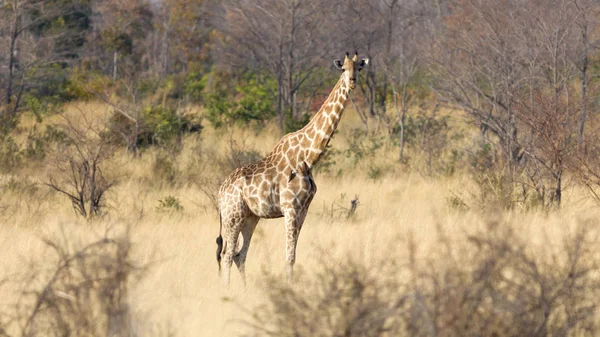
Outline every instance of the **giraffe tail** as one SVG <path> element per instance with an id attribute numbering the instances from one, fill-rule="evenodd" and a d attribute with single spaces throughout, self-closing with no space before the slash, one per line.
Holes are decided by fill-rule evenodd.
<path id="1" fill-rule="evenodd" d="M 217 245 L 216 256 L 218 264 L 219 269 L 219 273 L 221 270 L 221 253 L 223 249 L 223 239 L 221 234 L 222 228 L 222 218 L 220 213 L 220 230 L 219 235 L 216 240 Z"/>

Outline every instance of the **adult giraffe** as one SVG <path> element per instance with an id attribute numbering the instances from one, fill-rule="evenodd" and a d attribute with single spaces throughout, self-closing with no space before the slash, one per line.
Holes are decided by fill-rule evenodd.
<path id="1" fill-rule="evenodd" d="M 342 75 L 321 108 L 306 126 L 299 130 L 284 136 L 267 157 L 253 164 L 238 168 L 224 181 L 219 190 L 218 199 L 220 218 L 220 233 L 217 239 L 217 260 L 221 272 L 221 259 L 225 265 L 222 274 L 225 283 L 229 284 L 231 264 L 235 261 L 245 285 L 245 261 L 253 233 L 260 218 L 276 218 L 285 217 L 286 235 L 286 271 L 288 280 L 292 280 L 297 240 L 311 202 L 317 190 L 310 169 L 318 162 L 338 125 L 350 90 L 354 89 L 359 71 L 368 64 L 368 59 L 358 60 L 357 52 L 351 59 L 347 52 L 344 61 L 334 60 L 335 66 L 342 71 Z M 239 233 L 244 237 L 241 249 L 235 254 Z"/>

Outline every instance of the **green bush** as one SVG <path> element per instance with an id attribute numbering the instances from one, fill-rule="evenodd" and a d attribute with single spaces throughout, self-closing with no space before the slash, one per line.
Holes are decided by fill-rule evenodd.
<path id="1" fill-rule="evenodd" d="M 193 72 L 188 74 L 186 78 L 183 86 L 185 95 L 193 102 L 198 102 L 202 101 L 203 96 L 203 92 L 206 86 L 208 79 L 208 75 L 203 75 L 198 72 Z"/>
<path id="2" fill-rule="evenodd" d="M 145 108 L 140 115 L 139 128 L 136 136 L 135 123 L 131 120 L 116 111 L 109 121 L 109 131 L 107 135 L 113 142 L 119 143 L 132 148 L 143 148 L 151 145 L 166 146 L 172 145 L 179 142 L 180 138 L 183 134 L 196 133 L 201 131 L 202 127 L 201 123 L 198 119 L 191 115 L 183 113 L 178 113 L 177 110 L 160 105 L 156 105 Z"/>
<path id="3" fill-rule="evenodd" d="M 41 122 L 44 116 L 52 115 L 60 112 L 63 104 L 63 99 L 58 96 L 40 96 L 29 94 L 24 95 L 24 106 L 27 111 L 33 114 L 38 122 Z"/>
<path id="4" fill-rule="evenodd" d="M 12 137 L 5 135 L 0 137 L 0 172 L 7 173 L 11 172 L 17 169 L 21 166 L 22 162 L 22 155 L 20 150 L 18 146 Z"/>
<path id="5" fill-rule="evenodd" d="M 174 184 L 178 175 L 178 170 L 176 165 L 174 161 L 165 154 L 161 153 L 156 158 L 154 162 L 152 171 L 154 177 L 169 184 Z"/>
<path id="6" fill-rule="evenodd" d="M 340 154 L 341 152 L 330 146 L 327 147 L 316 165 L 312 169 L 313 174 L 318 175 L 316 174 L 324 173 L 331 174 L 332 170 L 336 168 L 336 159 Z M 342 169 L 340 168 L 335 172 L 338 176 L 342 174 Z"/>
<path id="7" fill-rule="evenodd" d="M 173 196 L 168 196 L 163 199 L 158 201 L 160 203 L 159 204 L 156 208 L 157 212 L 170 213 L 180 212 L 183 211 L 183 207 L 179 199 Z"/>
<path id="8" fill-rule="evenodd" d="M 34 126 L 29 132 L 25 146 L 25 147 L 22 151 L 26 158 L 36 160 L 43 160 L 46 155 L 47 147 L 52 144 L 64 142 L 68 141 L 68 138 L 64 132 L 51 125 L 47 125 L 43 133 L 39 133 L 37 130 L 37 126 Z"/>
<path id="9" fill-rule="evenodd" d="M 409 116 L 406 120 L 404 138 L 406 147 L 411 149 L 415 157 L 422 158 L 423 162 L 412 163 L 412 166 L 416 168 L 426 176 L 451 175 L 456 171 L 456 167 L 462 157 L 462 151 L 451 147 L 454 143 L 462 138 L 463 134 L 457 131 L 450 126 L 450 116 L 437 114 L 437 106 L 429 110 L 421 110 L 420 113 L 414 116 Z M 393 129 L 392 135 L 395 146 L 400 146 L 401 132 L 400 125 Z"/>
<path id="10" fill-rule="evenodd" d="M 372 159 L 380 148 L 384 145 L 384 139 L 379 136 L 369 136 L 363 129 L 353 129 L 349 141 L 349 147 L 344 152 L 347 158 L 351 159 L 353 165 L 356 165 L 364 159 Z"/>
<path id="11" fill-rule="evenodd" d="M 285 132 L 288 133 L 294 132 L 302 128 L 307 125 L 310 121 L 312 117 L 308 114 L 303 114 L 301 118 L 297 119 L 293 117 L 288 114 L 285 120 L 285 126 L 284 124 Z"/>
<path id="12" fill-rule="evenodd" d="M 265 121 L 270 120 L 277 114 L 273 106 L 274 100 L 275 84 L 273 80 L 269 78 L 263 79 L 248 73 L 241 81 L 232 92 L 226 86 L 218 85 L 214 92 L 206 96 L 207 119 L 216 127 L 220 127 L 224 124 L 239 124 L 246 125 L 249 123 L 256 127 L 261 127 Z"/>
<path id="13" fill-rule="evenodd" d="M 234 104 L 231 101 L 231 100 L 225 92 L 221 91 L 207 95 L 206 102 L 207 118 L 212 125 L 217 128 L 221 127 L 229 114 Z"/>

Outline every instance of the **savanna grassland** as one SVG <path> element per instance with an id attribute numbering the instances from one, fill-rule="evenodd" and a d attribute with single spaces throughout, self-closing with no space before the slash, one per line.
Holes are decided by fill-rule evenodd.
<path id="1" fill-rule="evenodd" d="M 505 209 L 499 201 L 481 201 L 481 188 L 465 167 L 452 174 L 431 177 L 423 174 L 426 163 L 397 164 L 397 147 L 384 142 L 357 161 L 347 154 L 357 143 L 355 130 L 361 126 L 354 110 L 348 108 L 329 151 L 336 154 L 329 165 L 318 170 L 315 179 L 319 188 L 300 236 L 297 263 L 298 277 L 291 287 L 284 282 L 284 229 L 282 220 L 262 220 L 255 234 L 247 262 L 248 285 L 245 289 L 234 266 L 231 288 L 220 285 L 215 256 L 218 216 L 211 199 L 220 177 L 229 173 L 234 156 L 265 155 L 279 138 L 269 124 L 260 134 L 246 128 L 214 129 L 207 127 L 199 134 L 185 136 L 180 150 L 149 149 L 137 157 L 122 149 L 104 161 L 103 175 L 116 183 L 106 194 L 103 212 L 89 220 L 77 215 L 69 199 L 45 185 L 54 173 L 52 165 L 32 167 L 20 173 L 2 176 L 0 206 L 0 262 L 3 334 L 52 335 L 64 329 L 81 336 L 92 331 L 108 331 L 120 336 L 215 336 L 264 335 L 285 336 L 338 336 L 341 330 L 352 336 L 494 336 L 545 335 L 593 336 L 597 332 L 600 252 L 597 248 L 600 210 L 585 190 L 574 187 L 567 192 L 559 209 L 516 207 Z M 54 272 L 86 245 L 107 238 L 129 242 L 125 263 L 106 252 L 87 260 L 76 258 L 68 277 Z M 102 124 L 108 110 L 100 103 L 72 103 L 61 116 L 46 119 L 45 123 L 60 125 L 68 115 L 71 121 Z M 109 288 L 102 280 L 110 275 L 110 267 L 92 264 L 104 260 L 131 266 L 122 282 Z M 108 289 L 119 289 L 118 311 L 99 304 L 116 293 Z M 448 111 L 456 128 L 469 133 L 459 113 Z M 359 203 L 354 213 L 349 216 L 350 202 L 357 195 Z M 92 281 L 89 272 L 93 266 L 102 272 Z M 74 303 L 99 310 L 77 311 Z M 126 320 L 117 331 L 110 321 Z M 48 287 L 53 274 L 61 281 Z M 79 276 L 86 280 L 74 287 Z M 17 129 L 15 139 L 23 139 Z M 90 292 L 81 291 L 83 283 Z"/>
<path id="2" fill-rule="evenodd" d="M 0 337 L 201 336 L 413 336 L 417 337 L 600 336 L 600 248 L 600 3 L 596 0 L 251 0 L 13 0 L 0 2 Z M 321 161 L 312 169 L 318 189 L 299 237 L 294 284 L 284 282 L 284 228 L 282 219 L 260 221 L 248 253 L 246 288 L 234 267 L 230 288 L 220 285 L 215 251 L 220 222 L 215 201 L 219 185 L 234 169 L 265 157 L 283 135 L 300 129 L 319 111 L 338 79 L 350 69 L 333 67 L 352 57 L 370 60 L 357 76 L 341 122 Z"/>

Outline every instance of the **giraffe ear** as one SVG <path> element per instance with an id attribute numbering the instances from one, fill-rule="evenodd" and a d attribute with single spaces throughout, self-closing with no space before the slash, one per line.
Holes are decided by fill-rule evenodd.
<path id="1" fill-rule="evenodd" d="M 338 69 L 343 70 L 343 62 L 339 59 L 335 59 L 334 62 L 334 66 Z"/>
<path id="2" fill-rule="evenodd" d="M 359 71 L 361 70 L 369 64 L 369 59 L 367 58 L 363 59 L 362 59 L 359 64 Z"/>

